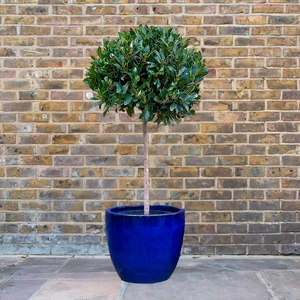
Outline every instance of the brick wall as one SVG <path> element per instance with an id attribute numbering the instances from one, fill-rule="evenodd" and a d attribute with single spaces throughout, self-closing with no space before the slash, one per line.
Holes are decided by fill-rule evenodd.
<path id="1" fill-rule="evenodd" d="M 297 254 L 300 250 L 299 192 L 300 88 L 300 9 L 299 0 L 27 0 L 1 0 L 0 63 L 0 122 L 0 254 L 28 253 L 37 254 L 102 254 L 107 252 L 104 230 L 104 210 L 110 206 L 141 203 L 143 196 L 142 126 L 137 117 L 133 120 L 124 114 L 109 113 L 105 119 L 89 99 L 92 95 L 82 81 L 91 56 L 105 38 L 115 37 L 118 31 L 142 24 L 176 27 L 197 49 L 202 50 L 210 71 L 202 86 L 202 102 L 196 109 L 196 115 L 188 118 L 180 126 L 166 127 L 150 124 L 151 154 L 151 203 L 165 203 L 185 207 L 187 222 L 183 253 L 188 254 Z"/>

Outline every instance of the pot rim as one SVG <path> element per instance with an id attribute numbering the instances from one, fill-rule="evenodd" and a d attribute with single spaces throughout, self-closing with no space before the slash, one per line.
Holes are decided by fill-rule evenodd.
<path id="1" fill-rule="evenodd" d="M 107 209 L 106 208 L 106 213 L 109 214 L 117 216 L 139 217 L 155 217 L 170 216 L 180 214 L 185 212 L 185 208 L 179 208 L 174 206 L 166 205 L 151 205 L 150 207 L 150 211 L 152 210 L 156 210 L 165 211 L 166 213 L 143 215 L 126 214 L 126 211 L 139 210 L 143 210 L 145 206 L 141 205 L 136 205 L 132 206 L 117 206 Z"/>

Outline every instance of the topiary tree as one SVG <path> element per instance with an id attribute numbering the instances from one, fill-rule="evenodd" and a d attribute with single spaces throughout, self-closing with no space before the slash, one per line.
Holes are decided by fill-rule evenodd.
<path id="1" fill-rule="evenodd" d="M 91 89 L 96 92 L 97 96 L 91 99 L 97 101 L 95 104 L 102 108 L 104 117 L 112 106 L 117 111 L 124 111 L 131 117 L 137 110 L 141 111 L 139 117 L 143 123 L 144 153 L 144 213 L 149 215 L 149 170 L 148 147 L 148 134 L 147 123 L 151 121 L 168 125 L 179 123 L 184 117 L 194 114 L 193 105 L 200 101 L 200 84 L 207 72 L 201 53 L 187 47 L 189 43 L 185 40 L 172 28 L 151 27 L 140 25 L 138 28 L 123 32 L 119 32 L 118 38 L 111 41 L 104 41 L 104 47 L 97 50 L 98 57 L 93 57 L 84 82 L 88 84 Z"/>

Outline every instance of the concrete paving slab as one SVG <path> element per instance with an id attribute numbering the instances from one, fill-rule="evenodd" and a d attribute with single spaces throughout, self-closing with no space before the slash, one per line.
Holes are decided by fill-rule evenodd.
<path id="1" fill-rule="evenodd" d="M 11 258 L 0 256 L 0 300 L 133 300 L 137 299 L 146 300 L 177 300 L 274 300 L 300 300 L 300 294 L 298 284 L 300 277 L 300 259 L 295 257 L 237 256 L 218 256 L 208 257 L 202 256 L 198 257 L 185 256 L 181 257 L 177 268 L 171 278 L 165 282 L 148 285 L 140 285 L 121 282 L 116 273 L 109 257 L 30 257 L 23 259 L 19 257 Z"/>
<path id="2" fill-rule="evenodd" d="M 25 260 L 20 257 L 2 257 L 0 260 L 0 284 L 4 282 L 10 278 L 18 269 L 19 264 Z"/>
<path id="3" fill-rule="evenodd" d="M 235 257 L 214 257 L 210 258 L 202 257 L 192 259 L 188 258 L 182 257 L 179 262 L 176 271 L 179 272 L 194 272 L 209 271 L 213 272 L 214 271 L 218 272 L 223 271 L 249 271 L 272 270 L 284 270 L 295 269 L 300 270 L 300 264 L 296 260 L 288 258 L 280 258 L 248 257 L 239 258 Z"/>
<path id="4" fill-rule="evenodd" d="M 206 300 L 253 300 L 257 299 L 262 300 L 270 300 L 270 295 L 269 294 L 254 272 L 246 272 L 240 271 L 238 272 L 224 271 L 220 273 L 202 272 L 183 273 L 181 272 L 175 272 L 169 280 L 164 282 L 149 285 L 133 284 L 128 284 L 125 290 L 123 298 L 125 300 L 130 300 L 135 299 L 136 295 L 140 295 L 140 299 L 147 300 L 193 300 L 197 299 Z"/>
<path id="5" fill-rule="evenodd" d="M 35 280 L 10 280 L 6 281 L 3 285 L 0 286 L 0 299 L 3 300 L 27 300 L 47 281 L 45 280 L 41 280 L 36 278 Z M 52 299 L 48 298 L 48 300 Z"/>
<path id="6" fill-rule="evenodd" d="M 68 258 L 54 257 L 29 257 L 25 260 L 24 258 L 21 265 L 22 267 L 27 266 L 46 266 L 50 265 L 51 266 L 55 265 L 59 265 L 59 266 L 67 262 Z"/>
<path id="7" fill-rule="evenodd" d="M 266 281 L 269 287 L 280 300 L 300 300 L 300 289 L 299 285 L 300 279 L 300 271 L 294 270 L 288 271 L 266 271 L 262 272 L 262 276 Z"/>
<path id="8" fill-rule="evenodd" d="M 80 280 L 83 278 L 87 280 L 96 278 L 94 277 L 99 275 L 97 274 L 106 274 L 106 272 L 94 272 L 88 273 L 83 270 L 82 272 L 72 273 L 57 273 L 52 276 L 51 279 L 61 279 L 76 280 Z M 111 273 L 110 271 L 109 274 Z M 112 274 L 114 274 L 113 272 Z"/>
<path id="9" fill-rule="evenodd" d="M 0 284 L 5 281 L 9 279 L 15 272 L 15 270 L 11 267 L 0 267 Z"/>
<path id="10" fill-rule="evenodd" d="M 87 273 L 90 272 L 115 272 L 115 270 L 113 266 L 109 257 L 104 257 L 100 258 L 94 257 L 78 257 L 73 258 L 70 258 L 67 263 L 63 266 L 59 272 L 62 273 L 72 273 L 83 272 L 83 271 Z"/>
<path id="11" fill-rule="evenodd" d="M 61 267 L 61 265 L 54 259 L 52 259 L 53 263 L 53 265 L 47 264 L 43 264 L 43 260 L 39 260 L 34 262 L 27 263 L 26 261 L 18 266 L 17 269 L 12 277 L 13 280 L 20 280 L 37 279 L 35 278 L 44 279 L 51 278 L 55 272 L 56 274 Z"/>
<path id="12" fill-rule="evenodd" d="M 25 261 L 25 258 L 23 258 L 19 256 L 2 256 L 0 260 L 0 267 L 6 266 L 13 267 L 14 267 L 20 264 L 20 263 Z"/>
<path id="13" fill-rule="evenodd" d="M 93 272 L 93 277 L 89 276 L 90 277 L 86 278 L 85 273 L 81 273 L 81 278 L 76 277 L 72 279 L 68 278 L 51 279 L 38 290 L 29 300 L 96 300 L 116 300 L 118 294 L 121 286 L 121 281 L 116 274 L 112 273 L 99 273 Z M 66 274 L 66 276 L 70 276 L 70 274 Z M 79 273 L 76 274 L 78 277 Z"/>

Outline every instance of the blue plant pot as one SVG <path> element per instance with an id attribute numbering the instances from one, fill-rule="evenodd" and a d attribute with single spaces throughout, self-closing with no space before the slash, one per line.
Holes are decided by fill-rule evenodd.
<path id="1" fill-rule="evenodd" d="M 170 206 L 157 206 L 150 206 L 150 215 L 143 215 L 143 206 L 132 206 L 116 207 L 106 210 L 106 231 L 110 255 L 114 266 L 120 278 L 124 281 L 134 283 L 152 283 L 164 281 L 170 278 L 177 265 L 180 256 L 184 232 L 185 219 L 184 210 Z"/>

